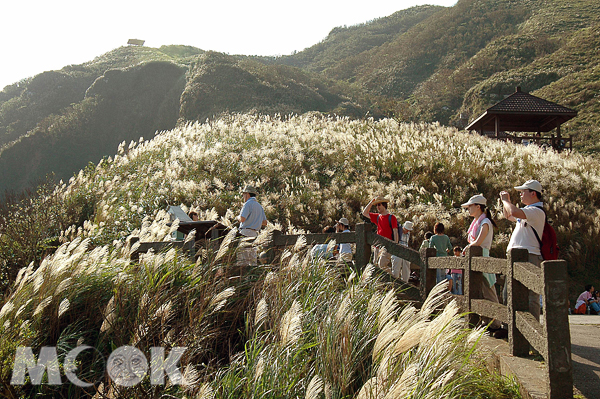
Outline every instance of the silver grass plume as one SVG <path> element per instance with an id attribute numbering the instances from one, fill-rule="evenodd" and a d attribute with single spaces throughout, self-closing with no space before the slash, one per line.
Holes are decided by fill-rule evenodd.
<path id="1" fill-rule="evenodd" d="M 255 328 L 259 328 L 264 322 L 267 319 L 268 315 L 268 306 L 266 301 L 264 297 L 258 302 L 258 303 L 256 308 L 254 322 L 254 326 Z"/>
<path id="2" fill-rule="evenodd" d="M 40 302 L 36 308 L 33 314 L 34 317 L 38 315 L 43 312 L 46 307 L 52 302 L 53 297 L 51 295 Z"/>
<path id="3" fill-rule="evenodd" d="M 400 330 L 397 322 L 393 320 L 389 320 L 383 327 L 380 331 L 376 339 L 373 349 L 373 360 L 376 361 L 385 350 L 396 340 L 397 340 L 400 334 Z"/>
<path id="4" fill-rule="evenodd" d="M 434 286 L 425 300 L 420 311 L 423 317 L 429 317 L 434 311 L 442 306 L 449 296 L 447 288 L 447 281 L 442 281 Z"/>
<path id="5" fill-rule="evenodd" d="M 4 318 L 5 316 L 13 310 L 15 306 L 14 305 L 11 301 L 7 301 L 9 302 L 6 302 L 0 311 L 0 319 Z"/>
<path id="6" fill-rule="evenodd" d="M 66 298 L 61 301 L 61 302 L 58 309 L 58 315 L 59 319 L 65 312 L 67 312 L 70 307 L 70 301 Z"/>
<path id="7" fill-rule="evenodd" d="M 357 399 L 379 399 L 383 398 L 383 394 L 385 393 L 381 387 L 379 386 L 377 377 L 372 377 L 362 386 L 356 398 Z"/>
<path id="8" fill-rule="evenodd" d="M 333 239 L 328 242 L 326 253 L 330 253 L 333 252 L 333 251 L 336 246 L 336 241 L 337 240 Z"/>
<path id="9" fill-rule="evenodd" d="M 115 304 L 115 297 L 113 296 L 109 301 L 103 313 L 104 320 L 100 328 L 100 332 L 104 332 L 108 331 L 112 329 L 112 325 L 116 317 L 115 312 L 116 309 Z"/>
<path id="10" fill-rule="evenodd" d="M 307 244 L 306 237 L 305 235 L 299 235 L 297 239 L 295 244 L 292 250 L 295 253 L 297 253 L 303 249 L 306 245 Z"/>
<path id="11" fill-rule="evenodd" d="M 185 238 L 184 243 L 185 244 L 186 244 L 191 241 L 195 242 L 196 230 L 197 229 L 192 229 Z"/>
<path id="12" fill-rule="evenodd" d="M 398 303 L 393 290 L 390 290 L 386 295 L 383 300 L 379 313 L 378 318 L 378 323 L 380 330 L 391 320 L 393 319 L 398 309 Z"/>
<path id="13" fill-rule="evenodd" d="M 185 368 L 183 375 L 183 380 L 180 382 L 186 392 L 190 392 L 197 386 L 201 379 L 200 374 L 196 368 L 192 364 L 188 364 Z"/>
<path id="14" fill-rule="evenodd" d="M 295 300 L 288 311 L 284 315 L 281 320 L 280 333 L 282 346 L 285 347 L 293 345 L 298 342 L 302 333 L 301 319 L 302 315 L 300 304 Z"/>
<path id="15" fill-rule="evenodd" d="M 223 240 L 221 245 L 213 262 L 214 263 L 218 262 L 227 252 L 229 248 L 237 233 L 238 229 L 234 227 L 225 237 Z"/>
<path id="16" fill-rule="evenodd" d="M 264 371 L 264 358 L 262 354 L 260 354 L 258 359 L 255 365 L 254 380 L 254 382 L 256 382 L 261 378 Z"/>
<path id="17" fill-rule="evenodd" d="M 224 290 L 216 295 L 212 298 L 209 303 L 208 308 L 215 312 L 221 309 L 226 303 L 228 298 L 229 298 L 235 294 L 235 287 L 229 287 Z"/>
<path id="18" fill-rule="evenodd" d="M 310 381 L 306 391 L 305 399 L 317 399 L 320 395 L 323 390 L 324 386 L 322 378 L 318 375 L 315 375 Z"/>
<path id="19" fill-rule="evenodd" d="M 199 389 L 197 395 L 196 394 L 196 399 L 214 399 L 215 397 L 215 393 L 212 387 L 208 383 L 204 383 Z"/>

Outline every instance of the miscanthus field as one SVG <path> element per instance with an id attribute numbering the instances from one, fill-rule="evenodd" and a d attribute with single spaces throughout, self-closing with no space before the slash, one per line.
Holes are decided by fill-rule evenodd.
<path id="1" fill-rule="evenodd" d="M 7 204 L 2 210 L 0 248 L 5 293 L 0 312 L 0 389 L 5 397 L 83 397 L 318 398 L 506 398 L 518 396 L 516 384 L 487 370 L 478 343 L 483 330 L 466 330 L 455 305 L 449 302 L 441 288 L 432 293 L 420 310 L 401 301 L 397 286 L 370 265 L 364 270 L 346 270 L 310 260 L 301 241 L 274 263 L 241 270 L 233 265 L 235 247 L 227 237 L 218 252 L 202 249 L 196 263 L 175 250 L 143 257 L 139 262 L 132 262 L 127 238 L 134 235 L 147 242 L 170 239 L 166 205 L 177 205 L 200 212 L 201 219 L 215 219 L 230 227 L 241 207 L 240 189 L 247 183 L 256 185 L 270 225 L 256 240 L 260 243 L 272 228 L 290 232 L 316 232 L 343 216 L 354 226 L 364 205 L 375 195 L 388 196 L 392 213 L 416 224 L 411 244 L 415 249 L 436 221 L 442 221 L 456 245 L 465 245 L 469 218 L 459 205 L 473 195 L 483 193 L 497 214 L 499 192 L 534 178 L 543 183 L 547 212 L 558 234 L 562 257 L 568 261 L 573 281 L 598 280 L 597 242 L 600 231 L 600 169 L 596 160 L 575 154 L 557 154 L 539 149 L 497 142 L 433 124 L 403 124 L 391 119 L 356 121 L 311 115 L 277 118 L 246 115 L 225 116 L 210 123 L 186 125 L 144 141 L 121 144 L 117 154 L 85 169 L 67 183 L 40 188 L 36 194 Z M 152 386 L 148 376 L 136 387 L 120 387 L 103 374 L 102 356 L 123 345 L 133 345 L 148 354 L 151 347 L 188 347 L 179 364 L 183 377 L 179 385 Z M 79 344 L 97 348 L 80 359 L 78 376 L 97 383 L 86 390 L 70 385 L 13 386 L 10 382 L 16 347 L 56 346 L 59 359 Z M 503 257 L 512 226 L 500 219 L 491 255 Z"/>

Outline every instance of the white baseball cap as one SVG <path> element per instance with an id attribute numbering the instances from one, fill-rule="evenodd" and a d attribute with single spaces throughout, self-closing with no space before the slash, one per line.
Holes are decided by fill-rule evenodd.
<path id="1" fill-rule="evenodd" d="M 407 230 L 412 231 L 413 229 L 413 222 L 411 221 L 407 221 L 403 224 L 403 228 Z"/>
<path id="2" fill-rule="evenodd" d="M 346 226 L 349 226 L 349 223 L 348 219 L 343 217 L 344 218 L 342 218 L 337 222 L 339 223 Z"/>
<path id="3" fill-rule="evenodd" d="M 524 184 L 520 186 L 514 187 L 516 190 L 522 191 L 527 189 L 541 193 L 542 191 L 542 186 L 540 182 L 536 180 L 529 180 L 524 183 Z"/>
<path id="4" fill-rule="evenodd" d="M 473 196 L 465 203 L 460 206 L 467 208 L 469 205 L 478 204 L 486 206 L 487 204 L 487 200 L 483 195 L 479 194 L 474 196 Z"/>

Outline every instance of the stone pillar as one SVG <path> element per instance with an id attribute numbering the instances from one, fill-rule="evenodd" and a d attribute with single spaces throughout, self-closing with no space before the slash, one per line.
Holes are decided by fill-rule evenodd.
<path id="1" fill-rule="evenodd" d="M 548 398 L 573 398 L 573 383 L 570 334 L 568 314 L 569 303 L 568 298 L 568 283 L 567 262 L 562 260 L 544 261 L 541 266 L 544 284 L 543 305 L 543 316 L 547 337 L 547 367 L 549 386 Z"/>

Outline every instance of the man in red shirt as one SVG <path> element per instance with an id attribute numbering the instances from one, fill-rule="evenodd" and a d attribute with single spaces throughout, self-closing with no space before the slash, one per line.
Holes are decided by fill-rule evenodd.
<path id="1" fill-rule="evenodd" d="M 396 217 L 388 212 L 388 206 L 389 200 L 383 197 L 379 196 L 371 200 L 363 210 L 363 216 L 370 219 L 373 223 L 377 225 L 377 234 L 389 239 L 397 243 L 399 238 L 398 231 L 398 223 Z M 392 262 L 399 261 L 399 259 L 395 257 L 391 258 L 391 255 L 387 252 L 385 248 L 374 248 L 374 262 L 376 262 L 380 268 L 385 269 L 392 259 Z M 379 213 L 372 213 L 371 209 L 374 205 Z M 398 269 L 396 266 L 396 268 L 392 267 L 392 269 Z"/>

